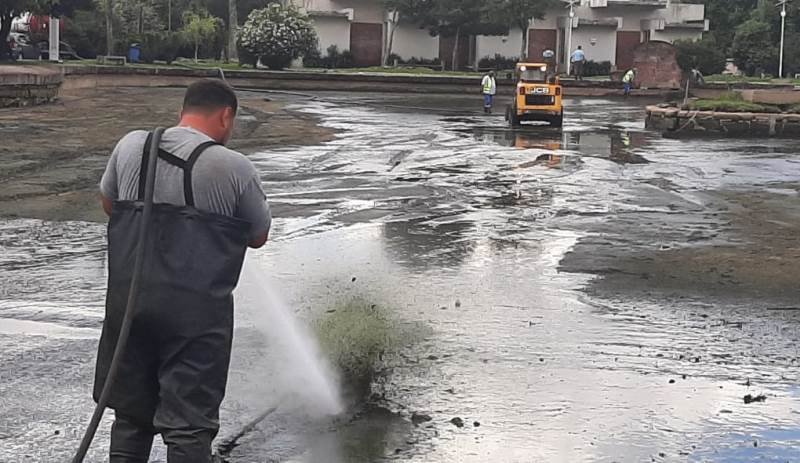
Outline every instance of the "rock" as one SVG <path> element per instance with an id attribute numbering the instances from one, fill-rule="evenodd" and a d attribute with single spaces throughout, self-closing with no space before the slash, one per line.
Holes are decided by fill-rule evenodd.
<path id="1" fill-rule="evenodd" d="M 454 425 L 459 428 L 463 428 L 464 426 L 464 420 L 459 417 L 455 417 L 450 420 L 450 423 Z"/>
<path id="2" fill-rule="evenodd" d="M 60 430 L 55 430 L 54 433 L 54 435 L 58 435 L 60 434 Z"/>
<path id="3" fill-rule="evenodd" d="M 764 394 L 760 395 L 754 396 L 750 394 L 746 394 L 743 399 L 745 404 L 750 404 L 756 402 L 765 402 L 767 398 Z"/>
<path id="4" fill-rule="evenodd" d="M 477 428 L 478 426 L 479 428 L 481 424 L 478 421 L 474 421 L 473 424 L 473 426 Z"/>
<path id="5" fill-rule="evenodd" d="M 356 282 L 357 278 L 358 277 L 353 276 L 355 277 L 352 277 L 351 282 Z"/>
<path id="6" fill-rule="evenodd" d="M 417 426 L 420 424 L 431 421 L 432 419 L 433 418 L 429 415 L 425 414 L 419 414 L 415 412 L 413 414 L 412 412 L 411 420 L 414 425 Z"/>
<path id="7" fill-rule="evenodd" d="M 455 302 L 455 306 L 456 308 L 460 308 L 461 306 L 461 301 L 457 299 Z"/>

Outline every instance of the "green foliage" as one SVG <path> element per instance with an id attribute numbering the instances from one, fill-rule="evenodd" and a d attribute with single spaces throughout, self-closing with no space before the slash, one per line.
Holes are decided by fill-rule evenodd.
<path id="1" fill-rule="evenodd" d="M 519 59 L 516 57 L 505 57 L 496 53 L 494 57 L 485 57 L 479 60 L 478 67 L 482 70 L 486 69 L 503 70 L 514 69 Z"/>
<path id="2" fill-rule="evenodd" d="M 773 74 L 777 71 L 778 51 L 770 36 L 770 26 L 768 22 L 758 18 L 753 18 L 737 27 L 731 53 L 736 65 L 748 75 L 760 74 L 762 72 Z"/>
<path id="3" fill-rule="evenodd" d="M 303 61 L 304 67 L 333 69 L 338 68 L 352 68 L 354 65 L 354 60 L 352 54 L 349 50 L 339 51 L 337 45 L 330 45 L 326 51 L 326 56 L 322 56 L 320 52 L 315 48 L 304 56 Z"/>
<path id="4" fill-rule="evenodd" d="M 690 102 L 689 109 L 703 111 L 732 112 L 748 112 L 771 113 L 779 113 L 782 111 L 776 106 L 759 104 L 747 102 L 742 99 L 741 94 L 735 92 L 731 92 L 723 95 L 715 99 L 701 99 Z"/>
<path id="5" fill-rule="evenodd" d="M 64 19 L 65 23 L 62 38 L 63 41 L 70 44 L 76 51 L 78 55 L 84 58 L 94 58 L 98 55 L 103 53 L 106 36 L 106 30 L 103 22 L 96 11 L 92 10 L 85 10 L 81 9 L 76 11 L 69 17 Z"/>
<path id="6" fill-rule="evenodd" d="M 288 66 L 292 60 L 311 52 L 316 49 L 317 37 L 310 18 L 296 7 L 290 4 L 286 6 L 276 3 L 272 3 L 265 8 L 256 10 L 250 13 L 245 23 L 239 30 L 237 36 L 237 44 L 240 50 L 250 57 L 251 63 L 253 57 L 272 69 L 282 69 Z"/>
<path id="7" fill-rule="evenodd" d="M 211 41 L 224 26 L 220 19 L 210 16 L 205 11 L 195 12 L 185 12 L 183 17 L 184 21 L 184 25 L 182 33 L 186 41 L 193 44 L 194 48 L 194 58 L 197 62 L 201 42 Z"/>
<path id="8" fill-rule="evenodd" d="M 725 69 L 726 63 L 726 57 L 723 51 L 713 38 L 706 38 L 697 41 L 687 40 L 681 40 L 674 43 L 677 50 L 677 60 L 679 65 L 683 71 L 689 72 L 693 69 L 698 69 L 703 75 L 709 75 L 721 73 Z"/>
<path id="9" fill-rule="evenodd" d="M 184 42 L 182 37 L 179 33 L 164 31 L 157 31 L 155 32 L 146 33 L 142 36 L 140 44 L 141 48 L 141 60 L 146 63 L 152 63 L 155 61 L 163 61 L 170 64 L 177 59 L 180 49 Z"/>

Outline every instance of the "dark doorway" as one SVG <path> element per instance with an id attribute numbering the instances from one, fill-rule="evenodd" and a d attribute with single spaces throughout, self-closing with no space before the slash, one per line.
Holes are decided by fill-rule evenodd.
<path id="1" fill-rule="evenodd" d="M 553 29 L 529 29 L 528 56 L 528 61 L 538 62 L 544 59 L 542 55 L 544 51 L 549 49 L 555 53 L 558 36 L 557 30 Z"/>
<path id="2" fill-rule="evenodd" d="M 377 66 L 381 65 L 383 35 L 383 28 L 382 24 L 363 23 L 352 23 L 350 27 L 350 50 L 353 56 L 355 66 Z"/>
<path id="3" fill-rule="evenodd" d="M 618 70 L 626 70 L 632 68 L 633 64 L 633 51 L 639 44 L 641 40 L 641 33 L 638 31 L 617 31 L 616 58 L 616 65 Z"/>

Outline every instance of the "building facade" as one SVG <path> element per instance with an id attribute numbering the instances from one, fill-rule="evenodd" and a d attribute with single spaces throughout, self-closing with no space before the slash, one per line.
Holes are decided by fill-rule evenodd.
<path id="1" fill-rule="evenodd" d="M 569 50 L 582 46 L 589 60 L 597 62 L 609 61 L 614 69 L 625 69 L 631 66 L 633 59 L 633 50 L 639 43 L 657 40 L 671 42 L 681 39 L 698 39 L 708 30 L 709 22 L 705 17 L 705 5 L 681 3 L 675 0 L 574 0 L 571 22 L 569 2 L 565 1 L 564 6 L 547 12 L 544 19 L 531 21 L 526 45 L 521 29 L 512 28 L 506 36 L 483 36 L 461 37 L 456 66 L 463 68 L 475 68 L 481 58 L 499 55 L 510 58 L 519 57 L 524 45 L 530 59 L 538 59 L 546 48 L 555 51 L 557 60 L 562 69 L 570 54 Z M 391 42 L 391 52 L 407 60 L 413 57 L 425 59 L 439 58 L 450 67 L 454 42 L 453 37 L 437 37 L 413 24 L 407 23 L 382 7 L 380 0 L 290 0 L 305 9 L 314 20 L 322 54 L 331 45 L 336 45 L 339 50 L 350 50 L 358 66 L 376 66 L 382 64 Z"/>

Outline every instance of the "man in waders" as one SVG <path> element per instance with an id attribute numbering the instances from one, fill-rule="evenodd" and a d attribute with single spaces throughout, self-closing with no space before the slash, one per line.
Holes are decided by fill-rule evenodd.
<path id="1" fill-rule="evenodd" d="M 130 337 L 114 382 L 109 405 L 116 413 L 111 433 L 110 456 L 111 463 L 147 463 L 155 433 L 160 433 L 168 449 L 168 463 L 206 463 L 211 461 L 211 444 L 219 428 L 219 407 L 225 393 L 233 330 L 233 291 L 237 283 L 246 249 L 264 246 L 272 220 L 258 174 L 252 163 L 241 154 L 223 147 L 232 134 L 238 103 L 234 91 L 222 81 L 206 80 L 190 85 L 185 96 L 179 125 L 163 132 L 155 176 L 154 207 L 139 302 L 135 309 Z M 104 384 L 125 311 L 138 238 L 148 159 L 153 134 L 135 130 L 124 137 L 114 149 L 101 182 L 102 206 L 111 219 L 108 227 L 109 269 L 106 315 L 99 346 L 94 391 L 96 401 Z"/>
<path id="2" fill-rule="evenodd" d="M 481 91 L 484 97 L 484 112 L 491 115 L 493 103 L 493 98 L 496 93 L 496 82 L 495 75 L 494 71 L 491 71 L 483 77 L 481 85 L 482 87 Z"/>

